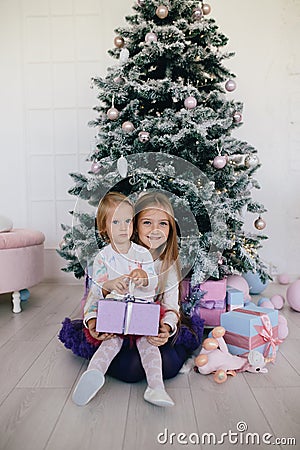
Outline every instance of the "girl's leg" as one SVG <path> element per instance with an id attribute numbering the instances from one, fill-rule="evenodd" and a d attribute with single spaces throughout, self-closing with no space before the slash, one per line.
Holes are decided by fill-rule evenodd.
<path id="1" fill-rule="evenodd" d="M 103 341 L 97 350 L 94 354 L 88 366 L 87 370 L 96 369 L 100 370 L 104 374 L 106 373 L 109 366 L 111 362 L 120 350 L 122 346 L 122 339 L 119 337 L 115 337 L 115 338 Z"/>
<path id="2" fill-rule="evenodd" d="M 80 406 L 86 405 L 97 393 L 103 385 L 105 380 L 104 376 L 111 362 L 122 346 L 122 339 L 118 337 L 105 341 L 103 341 L 90 362 L 87 370 L 81 376 L 72 396 L 73 402 Z"/>
<path id="3" fill-rule="evenodd" d="M 158 406 L 173 406 L 174 402 L 165 391 L 162 375 L 162 362 L 160 352 L 158 347 L 152 345 L 147 341 L 146 337 L 142 336 L 136 343 L 146 375 L 148 386 L 144 394 L 144 399 L 149 402 Z"/>

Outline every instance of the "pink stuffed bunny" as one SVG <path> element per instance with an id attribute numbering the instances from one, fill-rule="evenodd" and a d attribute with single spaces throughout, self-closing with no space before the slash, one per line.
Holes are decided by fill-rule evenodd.
<path id="1" fill-rule="evenodd" d="M 225 329 L 221 325 L 212 330 L 212 338 L 208 338 L 204 340 L 200 354 L 195 359 L 196 370 L 205 375 L 212 373 L 214 373 L 214 380 L 218 383 L 222 383 L 226 381 L 228 374 L 235 376 L 237 372 L 241 372 L 246 371 L 256 373 L 260 372 L 265 373 L 269 371 L 264 367 L 268 360 L 259 352 L 255 350 L 251 350 L 247 356 L 248 357 L 243 357 L 230 354 L 227 346 L 223 337 L 225 333 Z"/>

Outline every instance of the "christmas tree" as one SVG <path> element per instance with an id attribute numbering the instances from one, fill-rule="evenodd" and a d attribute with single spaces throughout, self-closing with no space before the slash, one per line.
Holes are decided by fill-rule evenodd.
<path id="1" fill-rule="evenodd" d="M 225 67 L 224 60 L 234 55 L 222 50 L 229 39 L 219 31 L 214 19 L 210 18 L 211 9 L 208 4 L 192 0 L 139 0 L 133 7 L 134 13 L 126 18 L 127 26 L 117 29 L 113 49 L 108 51 L 116 61 L 108 70 L 105 78 L 95 77 L 92 83 L 98 94 L 97 119 L 90 124 L 96 128 L 95 145 L 89 157 L 91 168 L 87 174 L 77 173 L 70 174 L 76 184 L 68 191 L 78 198 L 71 227 L 63 225 L 65 234 L 58 253 L 68 261 L 65 271 L 73 271 L 76 277 L 82 277 L 104 243 L 97 233 L 95 225 L 95 211 L 101 197 L 109 190 L 120 191 L 134 198 L 142 192 L 155 189 L 167 193 L 173 205 L 178 226 L 180 257 L 184 276 L 190 273 L 193 285 L 208 278 L 219 279 L 233 272 L 257 272 L 264 281 L 269 277 L 257 251 L 266 237 L 255 230 L 249 232 L 244 230 L 244 218 L 246 210 L 255 214 L 254 228 L 261 230 L 266 226 L 261 214 L 266 211 L 263 205 L 253 200 L 251 190 L 260 186 L 253 176 L 259 166 L 256 148 L 232 136 L 232 131 L 242 124 L 242 103 L 229 99 L 227 94 L 236 88 L 235 75 Z"/>

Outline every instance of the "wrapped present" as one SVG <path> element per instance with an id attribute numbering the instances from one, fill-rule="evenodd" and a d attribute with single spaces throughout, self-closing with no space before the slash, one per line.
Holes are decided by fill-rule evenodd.
<path id="1" fill-rule="evenodd" d="M 96 324 L 96 331 L 109 333 L 139 335 L 154 336 L 158 335 L 160 315 L 160 305 L 152 302 L 147 302 L 142 300 L 136 299 L 125 300 L 121 301 L 116 299 L 101 299 L 98 303 L 97 319 Z"/>
<path id="2" fill-rule="evenodd" d="M 225 279 L 215 281 L 213 280 L 209 280 L 199 284 L 200 289 L 203 293 L 202 298 L 202 300 L 215 300 L 213 301 L 220 300 L 224 300 L 226 297 L 226 279 L 224 278 Z"/>
<path id="3" fill-rule="evenodd" d="M 281 342 L 278 338 L 278 311 L 266 308 L 261 308 L 251 303 L 247 307 L 241 308 L 222 314 L 221 319 L 221 324 L 226 330 L 224 337 L 230 352 L 235 355 L 242 355 L 254 349 L 260 352 L 266 357 L 270 357 L 275 360 L 279 343 Z"/>
<path id="4" fill-rule="evenodd" d="M 226 309 L 225 300 L 223 300 L 223 308 L 214 308 L 210 309 L 202 307 L 198 307 L 197 311 L 200 316 L 205 322 L 205 326 L 209 326 L 213 327 L 221 325 L 220 324 L 220 319 L 222 314 L 226 312 Z"/>
<path id="5" fill-rule="evenodd" d="M 212 309 L 222 309 L 226 308 L 226 300 L 206 300 L 208 301 L 201 300 L 199 304 L 201 308 Z"/>
<path id="6" fill-rule="evenodd" d="M 239 308 L 243 308 L 244 306 L 244 293 L 241 291 L 232 287 L 228 286 L 227 285 L 226 294 L 227 311 L 232 311 Z"/>

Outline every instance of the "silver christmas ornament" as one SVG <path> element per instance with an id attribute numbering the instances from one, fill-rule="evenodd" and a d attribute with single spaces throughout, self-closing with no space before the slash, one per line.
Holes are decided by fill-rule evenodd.
<path id="1" fill-rule="evenodd" d="M 254 224 L 255 228 L 259 230 L 263 230 L 266 226 L 266 223 L 259 215 L 258 219 L 255 220 Z"/>
<path id="2" fill-rule="evenodd" d="M 251 154 L 245 157 L 244 163 L 247 168 L 251 168 L 256 167 L 259 163 L 259 159 L 257 155 L 255 154 Z"/>
<path id="3" fill-rule="evenodd" d="M 138 138 L 141 143 L 145 143 L 149 141 L 150 140 L 150 136 L 149 132 L 145 131 L 141 131 L 140 133 L 139 131 Z"/>
<path id="4" fill-rule="evenodd" d="M 203 4 L 202 9 L 204 15 L 207 15 L 211 12 L 211 8 L 209 4 Z"/>
<path id="5" fill-rule="evenodd" d="M 128 167 L 128 163 L 125 157 L 123 155 L 118 159 L 117 164 L 117 168 L 121 177 L 124 178 L 127 176 Z"/>
<path id="6" fill-rule="evenodd" d="M 213 165 L 216 169 L 220 169 L 224 168 L 227 162 L 227 160 L 226 156 L 219 155 L 215 157 L 213 161 Z"/>
<path id="7" fill-rule="evenodd" d="M 119 36 L 116 36 L 114 39 L 114 45 L 118 48 L 122 48 L 124 45 L 124 41 L 123 37 Z"/>
<path id="8" fill-rule="evenodd" d="M 157 7 L 156 11 L 156 15 L 161 19 L 163 19 L 167 17 L 169 12 L 168 8 L 164 5 L 161 5 Z"/>
<path id="9" fill-rule="evenodd" d="M 200 21 L 203 15 L 203 12 L 201 8 L 195 8 L 192 13 L 192 19 L 195 21 Z"/>
<path id="10" fill-rule="evenodd" d="M 107 112 L 107 115 L 109 119 L 113 121 L 118 119 L 119 118 L 119 114 L 120 114 L 118 110 L 115 108 L 114 107 L 110 108 Z"/>
<path id="11" fill-rule="evenodd" d="M 134 130 L 134 126 L 132 122 L 128 121 L 127 121 L 122 124 L 122 130 L 127 133 L 129 133 L 133 131 Z"/>

